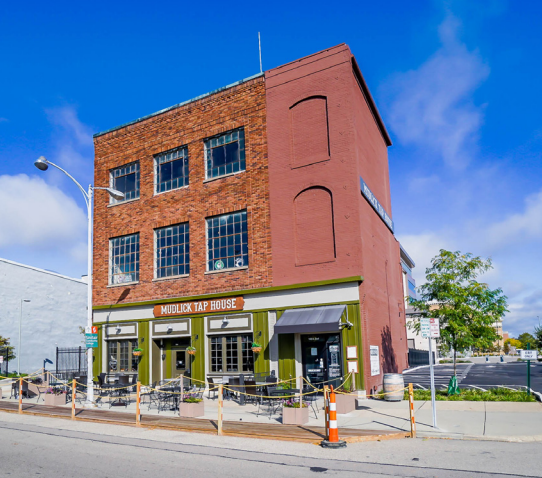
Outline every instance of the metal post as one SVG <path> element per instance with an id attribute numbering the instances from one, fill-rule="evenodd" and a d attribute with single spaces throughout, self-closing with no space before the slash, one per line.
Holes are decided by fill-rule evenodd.
<path id="1" fill-rule="evenodd" d="M 72 384 L 72 409 L 71 416 L 72 420 L 75 420 L 75 411 L 76 391 L 76 381 L 77 380 L 73 379 Z"/>
<path id="2" fill-rule="evenodd" d="M 245 406 L 245 394 L 244 396 L 245 391 L 244 387 L 245 383 L 245 379 L 244 374 L 240 374 L 239 377 L 239 405 Z"/>
<path id="3" fill-rule="evenodd" d="M 433 425 L 434 428 L 437 428 L 436 405 L 435 407 L 435 395 L 434 372 L 433 356 L 432 349 L 432 340 L 429 336 L 429 350 L 430 372 L 431 396 L 432 411 Z"/>
<path id="4" fill-rule="evenodd" d="M 531 393 L 531 386 L 530 367 L 530 360 L 527 360 L 527 389 L 529 396 Z M 527 350 L 530 350 L 530 343 L 528 343 L 527 346 Z"/>
<path id="5" fill-rule="evenodd" d="M 184 400 L 184 396 L 183 398 L 184 392 L 184 376 L 182 373 L 180 376 L 180 389 L 179 408 L 179 416 L 181 416 L 181 404 Z"/>
<path id="6" fill-rule="evenodd" d="M 89 184 L 87 196 L 88 198 L 87 208 L 88 230 L 88 236 L 87 269 L 88 273 L 87 282 L 87 327 L 92 328 L 93 323 L 92 304 L 92 284 L 93 266 L 92 262 L 93 254 L 92 242 L 93 232 L 93 188 Z M 93 367 L 93 348 L 89 347 L 87 350 L 87 400 L 85 404 L 86 407 L 95 407 L 94 400 Z M 89 334 L 92 330 L 90 328 Z"/>

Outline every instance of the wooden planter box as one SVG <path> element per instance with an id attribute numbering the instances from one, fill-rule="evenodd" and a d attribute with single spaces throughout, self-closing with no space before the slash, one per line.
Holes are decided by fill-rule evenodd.
<path id="1" fill-rule="evenodd" d="M 283 424 L 294 425 L 303 425 L 309 422 L 309 408 L 293 408 L 283 407 L 282 422 Z"/>
<path id="2" fill-rule="evenodd" d="M 338 414 L 346 414 L 351 412 L 356 409 L 356 396 L 352 394 L 340 394 L 335 394 L 336 400 L 336 410 Z"/>
<path id="3" fill-rule="evenodd" d="M 180 417 L 189 418 L 201 417 L 204 416 L 204 402 L 202 401 L 197 403 L 191 403 L 181 402 L 180 405 L 180 414 L 179 412 Z"/>
<path id="4" fill-rule="evenodd" d="M 59 395 L 51 394 L 45 394 L 45 405 L 50 406 L 58 406 L 65 405 L 66 403 L 66 395 L 67 394 L 63 393 Z"/>

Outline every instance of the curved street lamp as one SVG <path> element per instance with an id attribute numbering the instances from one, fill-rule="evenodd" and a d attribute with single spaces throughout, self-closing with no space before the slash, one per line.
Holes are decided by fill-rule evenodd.
<path id="1" fill-rule="evenodd" d="M 87 286 L 88 290 L 87 299 L 87 329 L 92 326 L 93 321 L 92 310 L 92 241 L 93 219 L 92 213 L 93 191 L 98 189 L 107 191 L 109 195 L 118 200 L 124 199 L 125 195 L 121 191 L 108 187 L 94 187 L 90 184 L 87 191 L 66 171 L 59 166 L 51 162 L 41 155 L 33 164 L 41 171 L 46 171 L 50 165 L 58 169 L 68 176 L 77 186 L 83 195 L 87 207 L 88 229 L 88 245 Z M 93 372 L 93 349 L 89 347 L 87 357 L 87 400 L 84 405 L 87 407 L 94 407 Z"/>

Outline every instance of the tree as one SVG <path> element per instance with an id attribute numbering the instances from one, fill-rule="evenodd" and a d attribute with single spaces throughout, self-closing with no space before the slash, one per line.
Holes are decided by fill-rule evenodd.
<path id="1" fill-rule="evenodd" d="M 501 320 L 507 309 L 507 299 L 500 288 L 492 290 L 487 284 L 476 281 L 477 277 L 492 268 L 491 259 L 484 260 L 469 253 L 463 254 L 458 251 L 454 252 L 440 250 L 439 254 L 433 258 L 431 267 L 426 270 L 426 283 L 419 287 L 420 300 L 410 299 L 410 303 L 419 313 L 419 317 L 432 317 L 439 318 L 441 329 L 439 342 L 448 350 L 453 349 L 454 377 L 456 373 L 457 353 L 472 347 L 480 349 L 487 349 L 500 338 L 494 327 L 494 323 Z M 415 328 L 420 329 L 419 321 L 416 321 Z"/>
<path id="2" fill-rule="evenodd" d="M 522 342 L 518 340 L 513 338 L 510 338 L 505 340 L 504 345 L 504 351 L 506 354 L 510 353 L 510 348 L 511 346 L 516 348 L 517 349 L 521 349 L 522 347 Z"/>
<path id="3" fill-rule="evenodd" d="M 7 361 L 10 361 L 16 358 L 16 356 L 14 352 L 14 347 L 10 345 L 10 340 L 11 339 L 0 336 L 0 355 L 4 357 L 6 357 L 6 349 L 7 351 Z"/>
<path id="4" fill-rule="evenodd" d="M 526 349 L 527 349 L 527 344 L 530 344 L 531 348 L 536 348 L 537 341 L 533 335 L 529 333 L 526 332 L 519 335 L 518 339 L 521 343 L 521 347 L 519 348 Z M 536 334 L 536 329 L 535 332 Z"/>
<path id="5" fill-rule="evenodd" d="M 538 326 L 534 329 L 536 341 L 536 348 L 538 349 L 542 349 L 542 327 L 540 326 Z"/>

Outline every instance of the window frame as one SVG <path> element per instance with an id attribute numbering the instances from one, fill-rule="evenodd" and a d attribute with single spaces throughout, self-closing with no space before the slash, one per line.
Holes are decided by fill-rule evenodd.
<path id="1" fill-rule="evenodd" d="M 125 197 L 122 199 L 116 199 L 110 195 L 110 205 L 115 205 L 140 199 L 141 189 L 140 171 L 141 171 L 140 165 L 139 161 L 134 161 L 123 165 L 109 170 L 110 178 L 110 187 L 114 189 L 119 190 L 125 194 Z M 136 195 L 135 197 L 127 197 L 125 191 L 123 191 L 116 186 L 115 182 L 118 177 L 123 177 L 133 173 L 135 173 Z M 127 174 L 120 176 L 114 176 L 115 171 L 123 169 L 132 167 L 133 166 L 137 166 L 136 171 L 131 172 Z"/>
<path id="2" fill-rule="evenodd" d="M 246 152 L 245 129 L 244 127 L 240 127 L 206 138 L 204 141 L 204 159 L 205 181 L 210 181 L 236 174 L 246 171 Z M 209 168 L 209 152 L 214 149 L 220 146 L 224 146 L 235 142 L 238 142 L 238 160 L 228 164 L 239 163 L 239 170 L 235 171 L 233 167 L 231 172 L 227 172 L 213 176 L 209 172 L 216 168 Z M 235 134 L 235 133 L 239 134 L 237 140 L 225 142 L 221 144 L 211 147 L 210 143 L 214 140 L 220 141 L 220 139 L 229 135 Z M 225 163 L 224 167 L 227 167 L 228 163 Z"/>
<path id="3" fill-rule="evenodd" d="M 216 374 L 227 375 L 230 374 L 237 374 L 254 373 L 254 356 L 251 347 L 253 340 L 253 332 L 248 333 L 228 334 L 212 335 L 208 336 L 208 345 L 209 374 Z M 237 360 L 237 370 L 223 370 L 227 368 L 227 357 L 228 352 L 227 348 L 228 340 L 236 336 L 237 352 L 236 351 Z M 214 365 L 213 360 L 213 339 L 218 340 L 221 346 L 220 357 L 222 361 L 222 371 L 218 370 L 213 370 Z M 249 367 L 244 368 L 243 343 L 246 344 L 246 350 L 249 361 Z M 247 341 L 243 342 L 243 337 L 247 337 Z"/>
<path id="4" fill-rule="evenodd" d="M 165 193 L 188 187 L 190 182 L 189 178 L 190 174 L 190 170 L 189 168 L 190 164 L 189 151 L 188 145 L 183 145 L 178 147 L 165 151 L 158 153 L 153 156 L 154 164 L 154 195 L 164 194 Z M 161 183 L 159 181 L 159 167 L 161 164 L 170 163 L 181 159 L 186 159 L 186 175 L 182 177 L 186 178 L 186 184 L 181 185 L 183 186 L 172 187 L 163 191 L 159 191 L 159 187 Z M 159 158 L 165 155 L 174 153 L 181 150 L 185 152 L 185 155 L 181 158 L 173 159 L 169 161 L 164 161 L 163 163 L 159 163 Z M 183 164 L 183 168 L 185 167 Z"/>
<path id="5" fill-rule="evenodd" d="M 109 254 L 108 277 L 108 286 L 114 287 L 115 286 L 120 286 L 128 284 L 134 284 L 139 283 L 140 267 L 140 233 L 138 232 L 136 233 L 114 237 L 109 239 Z M 113 251 L 114 247 L 113 241 L 124 238 L 128 238 L 129 237 L 137 237 L 137 245 L 135 253 L 136 255 L 136 269 L 132 272 L 121 272 L 126 275 L 131 273 L 136 275 L 137 279 L 135 280 L 124 282 L 114 282 L 113 279 L 116 276 L 120 276 L 121 273 L 113 274 L 114 259 L 114 255 Z"/>
<path id="6" fill-rule="evenodd" d="M 248 213 L 246 209 L 242 210 L 205 218 L 205 230 L 206 238 L 205 236 L 206 252 L 206 273 L 217 273 L 224 272 L 247 269 L 250 265 L 248 244 L 249 244 L 248 227 Z M 243 246 L 243 234 L 246 233 L 247 237 L 246 245 L 247 249 L 246 255 L 246 259 L 241 266 L 227 267 L 220 269 L 215 269 L 214 264 L 219 260 L 223 262 L 231 256 L 226 256 L 225 258 L 221 257 L 217 259 L 213 257 L 212 261 L 213 263 L 213 269 L 208 268 L 211 261 L 210 256 L 211 249 L 209 247 L 210 236 L 209 231 L 209 221 L 226 216 L 233 216 L 237 214 L 244 214 L 246 229 L 244 232 L 242 226 L 243 222 L 241 222 L 241 230 L 238 234 L 234 232 L 234 235 L 240 234 L 241 238 L 240 242 L 241 252 L 240 256 L 244 259 L 244 255 L 242 250 Z M 212 240 L 220 240 L 222 236 L 217 238 L 213 236 Z M 231 236 L 226 233 L 226 237 Z M 235 253 L 232 257 L 236 258 Z M 218 246 L 219 249 L 224 246 Z M 233 247 L 235 247 L 235 238 L 234 243 Z M 233 225 L 235 229 L 235 221 Z M 217 248 L 213 247 L 213 251 Z M 225 247 L 228 248 L 227 244 Z"/>
<path id="7" fill-rule="evenodd" d="M 106 366 L 108 375 L 119 373 L 132 374 L 138 374 L 139 361 L 139 357 L 133 355 L 133 350 L 138 347 L 138 339 L 116 339 L 107 341 L 107 359 Z M 130 366 L 130 370 L 121 370 L 121 359 L 122 348 L 121 344 L 127 342 L 127 359 Z M 116 354 L 117 370 L 112 370 L 110 366 L 111 359 L 110 348 L 112 344 L 115 344 L 116 350 Z M 134 370 L 134 364 L 136 365 Z"/>
<path id="8" fill-rule="evenodd" d="M 154 229 L 153 231 L 154 235 L 154 253 L 153 260 L 154 280 L 164 280 L 189 276 L 190 272 L 190 228 L 188 220 L 187 222 L 178 223 L 163 227 Z M 188 234 L 188 242 L 183 243 L 185 248 L 184 256 L 187 256 L 188 260 L 189 261 L 185 264 L 188 269 L 186 273 L 168 276 L 160 277 L 158 275 L 158 269 L 159 271 L 158 262 L 159 261 L 158 254 L 159 249 L 158 244 L 158 231 L 173 227 L 183 226 L 183 224 L 186 228 L 184 234 Z M 179 242 L 177 245 L 178 246 L 182 245 Z M 188 247 L 188 252 L 186 252 L 186 247 Z M 173 266 L 165 266 L 168 267 L 175 267 Z"/>

